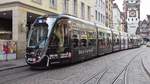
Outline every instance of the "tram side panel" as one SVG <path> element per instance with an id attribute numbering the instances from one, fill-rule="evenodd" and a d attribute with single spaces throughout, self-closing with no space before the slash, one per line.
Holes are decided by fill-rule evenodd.
<path id="1" fill-rule="evenodd" d="M 104 51 L 104 33 L 99 30 L 98 31 L 98 36 L 97 40 L 98 38 L 98 43 L 96 44 L 98 44 L 97 47 L 98 45 L 98 49 L 97 49 L 98 51 L 98 55 L 102 55 L 105 54 Z"/>
<path id="2" fill-rule="evenodd" d="M 111 53 L 112 51 L 112 42 L 111 44 L 112 40 L 111 36 L 112 38 L 112 32 L 108 29 L 107 28 L 106 37 L 106 43 L 105 41 L 106 45 L 105 51 L 106 55 L 107 53 Z"/>
<path id="3" fill-rule="evenodd" d="M 96 41 L 97 36 L 96 38 L 96 29 L 94 27 L 96 26 L 91 25 L 87 25 L 81 22 L 74 21 L 76 22 L 73 24 L 77 24 L 74 26 L 72 26 L 71 38 L 72 42 L 71 41 L 72 47 L 72 62 L 82 61 L 83 60 L 93 58 L 95 56 L 97 56 L 97 52 Z"/>
<path id="4" fill-rule="evenodd" d="M 120 42 L 119 35 L 118 34 L 114 34 L 113 32 L 113 38 L 112 36 L 113 40 L 113 52 L 115 52 L 120 50 Z"/>

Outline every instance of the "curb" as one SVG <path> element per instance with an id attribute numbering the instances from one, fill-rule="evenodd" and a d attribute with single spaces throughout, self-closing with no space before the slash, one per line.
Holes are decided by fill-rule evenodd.
<path id="1" fill-rule="evenodd" d="M 0 68 L 0 71 L 3 71 L 13 69 L 18 68 L 27 67 L 29 65 L 26 64 L 24 65 L 16 66 L 8 67 Z"/>

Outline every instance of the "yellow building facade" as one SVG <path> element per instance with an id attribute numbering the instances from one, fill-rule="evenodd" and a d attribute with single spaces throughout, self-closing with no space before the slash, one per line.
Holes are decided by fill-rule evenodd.
<path id="1" fill-rule="evenodd" d="M 8 37 L 9 37 L 7 40 L 11 40 L 16 42 L 17 46 L 17 58 L 24 57 L 23 55 L 25 54 L 26 50 L 27 34 L 29 30 L 31 25 L 35 19 L 37 17 L 41 15 L 52 14 L 52 15 L 67 14 L 73 15 L 79 18 L 80 18 L 91 21 L 95 21 L 95 6 L 96 0 L 0 0 L 0 19 L 2 23 L 0 26 L 0 31 L 10 32 L 12 32 L 3 36 Z M 1 38 L 0 36 L 0 40 L 5 40 L 7 39 L 5 38 Z M 2 37 L 1 33 L 0 34 Z"/>
<path id="2" fill-rule="evenodd" d="M 106 27 L 108 27 L 112 28 L 113 26 L 113 1 L 116 1 L 114 0 L 106 0 Z"/>

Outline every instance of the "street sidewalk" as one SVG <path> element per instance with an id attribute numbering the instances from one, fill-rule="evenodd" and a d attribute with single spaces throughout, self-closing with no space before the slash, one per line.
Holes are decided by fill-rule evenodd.
<path id="1" fill-rule="evenodd" d="M 22 59 L 11 60 L 7 61 L 0 61 L 0 71 L 2 71 L 10 69 L 17 68 L 25 66 L 27 66 L 27 65 L 24 58 L 20 58 Z"/>

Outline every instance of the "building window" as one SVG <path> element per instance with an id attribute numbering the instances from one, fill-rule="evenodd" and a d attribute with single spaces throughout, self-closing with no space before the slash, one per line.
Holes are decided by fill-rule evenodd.
<path id="1" fill-rule="evenodd" d="M 100 4 L 100 0 L 97 1 L 97 5 L 99 8 Z"/>
<path id="2" fill-rule="evenodd" d="M 133 17 L 132 20 L 133 22 Z"/>
<path id="3" fill-rule="evenodd" d="M 83 2 L 81 2 L 81 17 L 84 18 L 85 16 L 85 6 Z"/>
<path id="4" fill-rule="evenodd" d="M 138 20 L 136 17 L 136 22 Z"/>
<path id="5" fill-rule="evenodd" d="M 57 8 L 57 0 L 50 0 L 50 7 L 53 8 Z"/>
<path id="6" fill-rule="evenodd" d="M 69 11 L 69 1 L 68 0 L 64 0 L 64 6 L 63 4 L 64 9 L 64 13 L 68 13 Z"/>
<path id="7" fill-rule="evenodd" d="M 98 20 L 99 22 L 101 18 L 100 13 L 99 11 L 98 16 Z"/>
<path id="8" fill-rule="evenodd" d="M 92 19 L 90 18 L 91 14 L 91 8 L 92 7 L 88 6 L 87 7 L 88 12 L 87 10 L 88 18 L 88 20 Z"/>
<path id="9" fill-rule="evenodd" d="M 103 21 L 103 15 L 101 13 L 101 24 Z"/>
<path id="10" fill-rule="evenodd" d="M 41 0 L 31 0 L 36 3 L 41 4 Z"/>
<path id="11" fill-rule="evenodd" d="M 73 3 L 73 13 L 76 17 L 77 15 L 77 9 L 78 7 L 77 0 L 74 0 Z"/>
<path id="12" fill-rule="evenodd" d="M 98 0 L 96 0 L 96 4 L 95 2 L 96 6 L 98 6 Z"/>
<path id="13" fill-rule="evenodd" d="M 95 12 L 95 16 L 96 22 L 98 20 L 97 17 L 98 19 L 97 13 L 97 9 Z"/>

